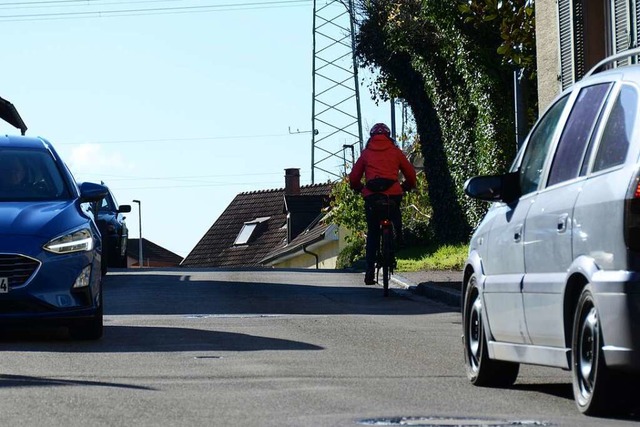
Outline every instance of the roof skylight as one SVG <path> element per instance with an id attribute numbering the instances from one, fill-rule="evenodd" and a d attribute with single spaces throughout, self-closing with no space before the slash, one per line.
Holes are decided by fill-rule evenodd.
<path id="1" fill-rule="evenodd" d="M 234 242 L 234 245 L 244 245 L 248 243 L 254 234 L 259 225 L 271 218 L 269 217 L 260 217 L 254 219 L 250 221 L 245 222 Z"/>

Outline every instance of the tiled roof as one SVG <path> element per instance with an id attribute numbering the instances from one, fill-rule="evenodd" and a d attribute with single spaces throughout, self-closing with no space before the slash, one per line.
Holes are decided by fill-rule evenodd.
<path id="1" fill-rule="evenodd" d="M 284 189 L 275 189 L 262 191 L 239 193 L 202 238 L 182 262 L 181 266 L 188 267 L 237 267 L 260 266 L 260 262 L 270 251 L 286 242 L 287 231 L 286 224 L 287 215 L 284 210 Z M 243 245 L 233 245 L 244 223 L 260 217 L 270 217 L 261 224 L 247 244 Z M 300 195 L 307 196 L 329 196 L 332 185 L 331 183 L 300 186 Z"/>
<path id="2" fill-rule="evenodd" d="M 178 266 L 184 258 L 150 241 L 143 237 L 142 241 L 143 251 L 143 257 L 145 261 L 149 260 L 157 262 L 161 262 L 172 263 Z M 139 257 L 139 238 L 129 238 L 127 246 L 127 256 L 137 260 Z"/>

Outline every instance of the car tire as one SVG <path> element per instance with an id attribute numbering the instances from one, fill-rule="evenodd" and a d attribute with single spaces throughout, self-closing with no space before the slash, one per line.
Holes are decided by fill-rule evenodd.
<path id="1" fill-rule="evenodd" d="M 72 339 L 85 341 L 90 340 L 97 340 L 101 338 L 103 334 L 103 315 L 102 292 L 100 295 L 100 304 L 94 316 L 89 319 L 79 321 L 69 326 L 69 334 Z"/>
<path id="2" fill-rule="evenodd" d="M 483 302 L 478 288 L 476 275 L 472 275 L 469 279 L 463 305 L 463 339 L 465 366 L 468 379 L 474 385 L 484 387 L 506 387 L 514 384 L 518 376 L 519 368 L 519 363 L 494 360 L 489 358 L 486 333 L 483 322 Z"/>
<path id="3" fill-rule="evenodd" d="M 621 373 L 613 372 L 606 366 L 603 349 L 603 339 L 599 316 L 591 286 L 587 285 L 583 290 L 578 300 L 575 313 L 572 334 L 572 378 L 574 398 L 579 411 L 586 415 L 609 415 L 623 412 L 631 406 L 627 387 L 629 380 L 623 377 Z"/>

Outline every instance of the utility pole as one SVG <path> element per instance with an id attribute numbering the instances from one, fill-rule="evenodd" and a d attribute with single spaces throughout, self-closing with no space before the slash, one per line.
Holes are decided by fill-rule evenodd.
<path id="1" fill-rule="evenodd" d="M 311 180 L 314 184 L 320 172 L 330 178 L 340 178 L 341 161 L 344 161 L 344 146 L 358 143 L 361 152 L 363 147 L 363 142 L 357 64 L 355 56 L 355 14 L 353 0 L 314 0 L 313 33 L 313 53 L 312 136 L 311 169 Z"/>
<path id="2" fill-rule="evenodd" d="M 137 200 L 133 200 L 133 202 L 138 204 L 139 218 L 139 268 L 143 268 L 143 258 L 142 239 L 142 231 L 141 210 L 141 201 Z"/>

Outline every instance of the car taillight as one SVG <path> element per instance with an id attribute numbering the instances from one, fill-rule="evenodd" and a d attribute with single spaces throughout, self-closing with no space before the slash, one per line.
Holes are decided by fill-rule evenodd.
<path id="1" fill-rule="evenodd" d="M 624 232 L 625 242 L 628 248 L 633 251 L 640 251 L 640 175 L 637 175 L 632 181 L 628 191 L 625 203 L 624 228 Z"/>

